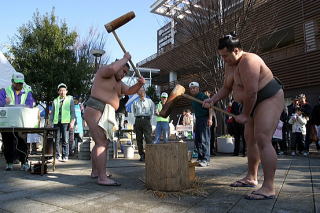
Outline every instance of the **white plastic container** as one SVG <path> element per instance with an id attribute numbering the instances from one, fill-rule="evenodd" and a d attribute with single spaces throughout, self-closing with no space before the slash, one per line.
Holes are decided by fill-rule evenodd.
<path id="1" fill-rule="evenodd" d="M 134 153 L 135 149 L 134 145 L 123 145 L 124 158 L 131 159 L 135 158 L 134 157 Z"/>
<path id="2" fill-rule="evenodd" d="M 218 137 L 217 140 L 217 151 L 220 153 L 233 153 L 234 151 L 234 138 L 232 137 Z"/>
<path id="3" fill-rule="evenodd" d="M 34 128 L 38 123 L 38 118 L 39 108 L 36 107 L 32 108 L 20 105 L 13 105 L 15 106 L 1 107 L 0 110 L 0 127 L 15 127 Z"/>

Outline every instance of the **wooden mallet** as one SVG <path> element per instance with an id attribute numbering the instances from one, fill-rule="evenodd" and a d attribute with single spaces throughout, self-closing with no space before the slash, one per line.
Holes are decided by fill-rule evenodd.
<path id="1" fill-rule="evenodd" d="M 179 97 L 184 97 L 190 100 L 192 100 L 201 104 L 204 102 L 187 94 L 185 94 L 185 89 L 182 85 L 178 84 L 177 84 L 170 94 L 167 100 L 167 101 L 160 112 L 159 113 L 160 116 L 163 117 L 168 117 L 170 114 L 177 99 L 181 98 Z M 210 106 L 215 110 L 221 112 L 230 116 L 235 117 L 235 115 L 227 111 L 215 106 Z"/>
<path id="2" fill-rule="evenodd" d="M 104 25 L 108 33 L 112 32 L 114 36 L 124 53 L 126 53 L 127 52 L 117 34 L 116 34 L 115 30 L 125 24 L 131 20 L 135 17 L 135 13 L 132 11 L 123 15 L 112 21 L 107 24 Z M 141 77 L 141 75 L 139 71 L 135 66 L 131 60 L 129 60 L 129 62 L 131 66 L 134 70 L 136 74 L 140 77 Z"/>

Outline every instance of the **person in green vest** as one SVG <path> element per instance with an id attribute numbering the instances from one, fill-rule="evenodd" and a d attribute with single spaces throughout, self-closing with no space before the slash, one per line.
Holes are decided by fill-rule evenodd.
<path id="1" fill-rule="evenodd" d="M 18 158 L 21 163 L 21 170 L 28 171 L 29 167 L 27 159 L 28 155 L 27 147 L 26 138 L 23 134 L 19 134 L 16 131 L 11 133 L 7 132 L 2 132 L 3 150 L 5 159 L 7 164 L 5 170 L 9 171 L 13 170 L 13 162 Z M 10 106 L 13 105 L 17 105 L 26 106 L 31 108 L 33 107 L 34 99 L 33 100 L 31 89 L 25 85 L 24 76 L 22 73 L 16 72 L 12 76 L 12 84 L 6 88 L 0 90 L 0 107 Z"/>
<path id="2" fill-rule="evenodd" d="M 51 116 L 51 123 L 54 128 L 58 128 L 58 131 L 56 133 L 56 156 L 57 160 L 65 162 L 68 161 L 69 153 L 69 130 L 73 130 L 75 121 L 75 110 L 73 97 L 67 94 L 67 87 L 65 83 L 60 83 L 57 88 L 58 88 L 58 92 L 59 96 L 53 100 Z M 62 154 L 60 148 L 60 143 L 62 147 Z"/>
<path id="3" fill-rule="evenodd" d="M 166 143 L 168 142 L 169 135 L 170 131 L 169 124 L 169 116 L 165 118 L 159 116 L 159 112 L 160 112 L 163 106 L 166 102 L 168 97 L 168 94 L 165 92 L 163 92 L 160 97 L 161 97 L 161 101 L 156 105 L 156 113 L 155 111 L 156 117 L 156 121 L 157 121 L 155 133 L 155 139 L 154 143 L 156 144 L 160 142 L 161 133 L 163 136 L 163 142 Z"/>

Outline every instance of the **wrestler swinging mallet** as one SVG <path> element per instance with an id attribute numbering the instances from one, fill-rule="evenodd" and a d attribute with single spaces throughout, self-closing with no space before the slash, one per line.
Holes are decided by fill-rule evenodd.
<path id="1" fill-rule="evenodd" d="M 132 11 L 131 11 L 115 19 L 107 24 L 104 25 L 108 33 L 112 32 L 114 36 L 124 53 L 126 53 L 127 52 L 118 36 L 115 31 L 118 28 L 125 24 L 131 20 L 135 17 L 135 13 Z M 131 66 L 134 70 L 138 77 L 141 77 L 141 75 L 139 71 L 135 66 L 131 60 L 130 58 L 129 62 Z"/>
<path id="2" fill-rule="evenodd" d="M 194 97 L 187 94 L 183 94 L 185 93 L 185 88 L 181 85 L 177 84 L 170 94 L 165 105 L 163 107 L 159 114 L 161 115 L 159 116 L 165 117 L 169 116 L 175 101 L 181 97 L 181 96 L 186 98 L 197 102 L 201 104 L 204 102 L 200 100 L 195 98 Z M 235 115 L 227 111 L 221 109 L 221 108 L 214 106 L 210 106 L 215 110 L 221 112 L 230 116 L 235 117 Z"/>

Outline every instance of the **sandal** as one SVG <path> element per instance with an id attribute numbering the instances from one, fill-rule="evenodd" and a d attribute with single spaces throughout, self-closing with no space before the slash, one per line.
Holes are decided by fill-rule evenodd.
<path id="1" fill-rule="evenodd" d="M 258 185 L 250 183 L 243 180 L 239 180 L 229 185 L 232 187 L 255 187 Z"/>
<path id="2" fill-rule="evenodd" d="M 245 199 L 250 200 L 267 200 L 274 199 L 275 197 L 275 195 L 267 195 L 254 191 L 250 194 L 245 196 Z"/>
<path id="3" fill-rule="evenodd" d="M 94 179 L 99 177 L 91 174 L 90 176 L 93 180 Z M 112 177 L 112 174 L 107 174 L 108 179 L 109 178 Z"/>
<path id="4" fill-rule="evenodd" d="M 115 181 L 112 183 L 105 183 L 97 182 L 98 185 L 107 186 L 121 186 L 121 183 L 119 183 Z"/>

